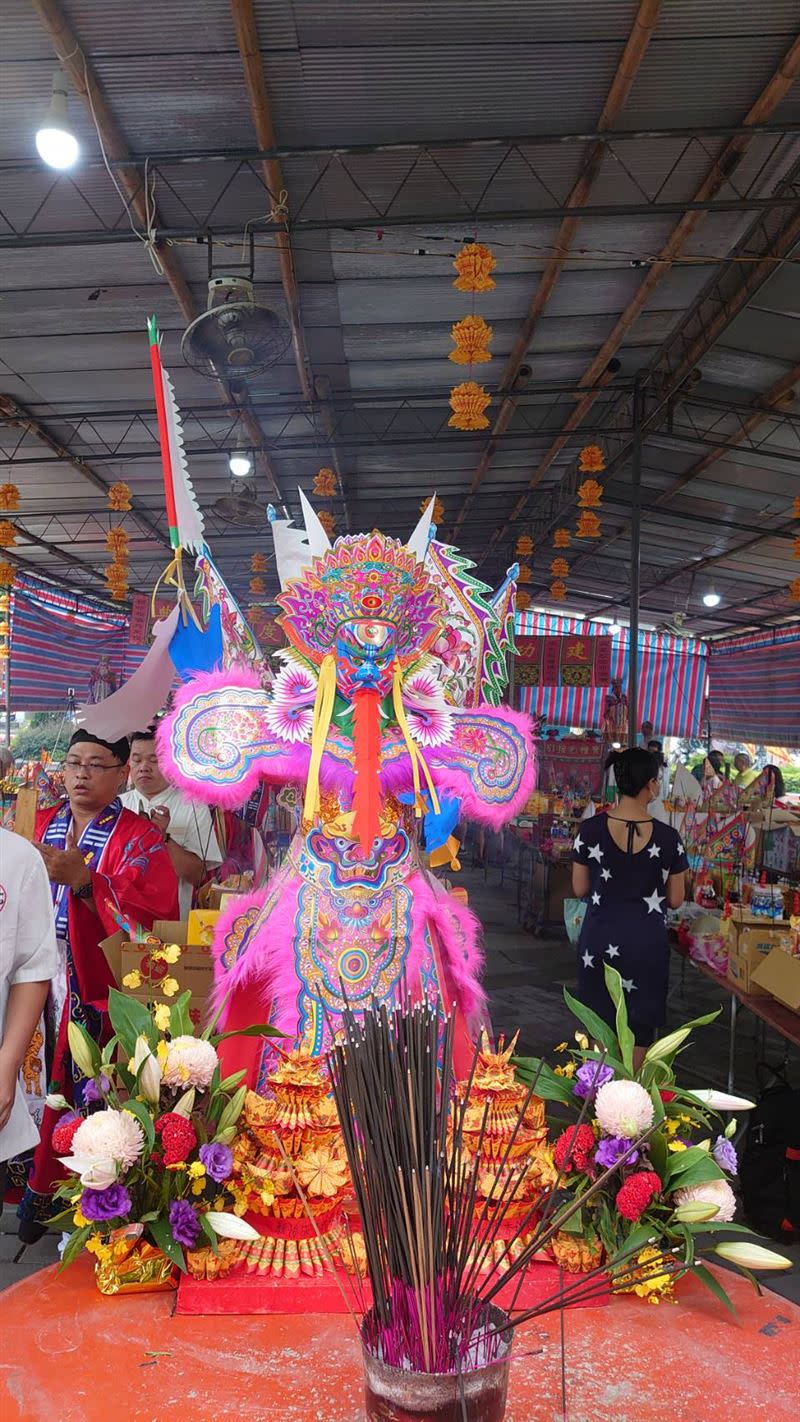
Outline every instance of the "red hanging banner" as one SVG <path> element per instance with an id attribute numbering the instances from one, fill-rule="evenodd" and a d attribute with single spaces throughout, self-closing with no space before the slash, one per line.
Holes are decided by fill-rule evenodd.
<path id="1" fill-rule="evenodd" d="M 516 678 L 518 686 L 548 686 L 587 687 L 606 684 L 610 681 L 612 640 L 609 636 L 578 635 L 534 636 L 519 635 L 516 640 Z"/>

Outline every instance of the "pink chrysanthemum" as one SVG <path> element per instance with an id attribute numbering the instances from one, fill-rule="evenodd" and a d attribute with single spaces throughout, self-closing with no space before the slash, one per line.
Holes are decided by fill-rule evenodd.
<path id="1" fill-rule="evenodd" d="M 607 1082 L 598 1089 L 595 1104 L 595 1116 L 604 1133 L 611 1136 L 635 1139 L 653 1123 L 654 1109 L 649 1093 L 639 1083 L 620 1079 Z"/>
<path id="2" fill-rule="evenodd" d="M 694 1202 L 717 1206 L 717 1213 L 713 1218 L 718 1222 L 729 1222 L 733 1220 L 736 1208 L 736 1197 L 728 1181 L 720 1178 L 677 1190 L 673 1196 L 674 1203 L 678 1205 Z"/>
<path id="3" fill-rule="evenodd" d="M 73 1155 L 77 1157 L 88 1157 L 99 1160 L 111 1160 L 117 1163 L 124 1169 L 130 1168 L 141 1155 L 144 1145 L 144 1136 L 142 1128 L 131 1112 L 109 1108 L 93 1114 L 83 1121 L 73 1136 L 71 1147 Z"/>
<path id="4" fill-rule="evenodd" d="M 210 1042 L 187 1035 L 174 1037 L 169 1044 L 163 1072 L 163 1080 L 166 1085 L 173 1088 L 185 1088 L 194 1087 L 204 1091 L 209 1086 L 219 1061 L 216 1051 Z"/>

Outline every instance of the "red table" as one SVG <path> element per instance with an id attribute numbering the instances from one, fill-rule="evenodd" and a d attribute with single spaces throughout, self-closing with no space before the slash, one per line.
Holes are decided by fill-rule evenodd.
<path id="1" fill-rule="evenodd" d="M 363 1422 L 361 1354 L 349 1317 L 279 1316 L 195 1318 L 173 1316 L 173 1293 L 104 1299 L 95 1289 L 89 1261 L 84 1258 L 62 1275 L 49 1268 L 8 1289 L 3 1296 L 3 1336 L 0 1416 L 4 1422 L 171 1422 L 208 1418 L 213 1422 Z M 607 1308 L 574 1310 L 565 1314 L 567 1412 L 562 1413 L 560 1319 L 557 1314 L 519 1330 L 506 1422 L 590 1422 L 708 1422 L 722 1416 L 726 1422 L 797 1422 L 797 1360 L 800 1353 L 800 1309 L 771 1293 L 757 1296 L 744 1279 L 725 1273 L 725 1283 L 738 1308 L 736 1321 L 692 1280 L 681 1285 L 681 1304 L 653 1306 L 634 1298 L 616 1298 Z"/>

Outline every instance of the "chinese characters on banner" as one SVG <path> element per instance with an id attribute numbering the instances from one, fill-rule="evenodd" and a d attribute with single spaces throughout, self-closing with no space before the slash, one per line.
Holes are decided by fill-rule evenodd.
<path id="1" fill-rule="evenodd" d="M 516 638 L 516 680 L 518 686 L 550 686 L 585 687 L 607 684 L 611 676 L 612 639 L 606 636 L 578 635 L 530 636 L 521 635 Z"/>

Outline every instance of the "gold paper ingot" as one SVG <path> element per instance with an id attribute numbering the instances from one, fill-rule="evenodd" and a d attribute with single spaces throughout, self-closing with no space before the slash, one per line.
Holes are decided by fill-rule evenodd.
<path id="1" fill-rule="evenodd" d="M 120 1227 L 109 1236 L 110 1258 L 96 1261 L 95 1266 L 96 1285 L 100 1292 L 108 1296 L 122 1293 L 156 1292 L 172 1290 L 177 1287 L 177 1268 L 161 1250 L 141 1238 L 143 1226 L 135 1224 Z"/>
<path id="2" fill-rule="evenodd" d="M 587 1241 L 580 1236 L 561 1231 L 550 1241 L 550 1247 L 556 1262 L 568 1273 L 587 1273 L 598 1266 L 602 1259 L 603 1249 L 599 1240 Z"/>

